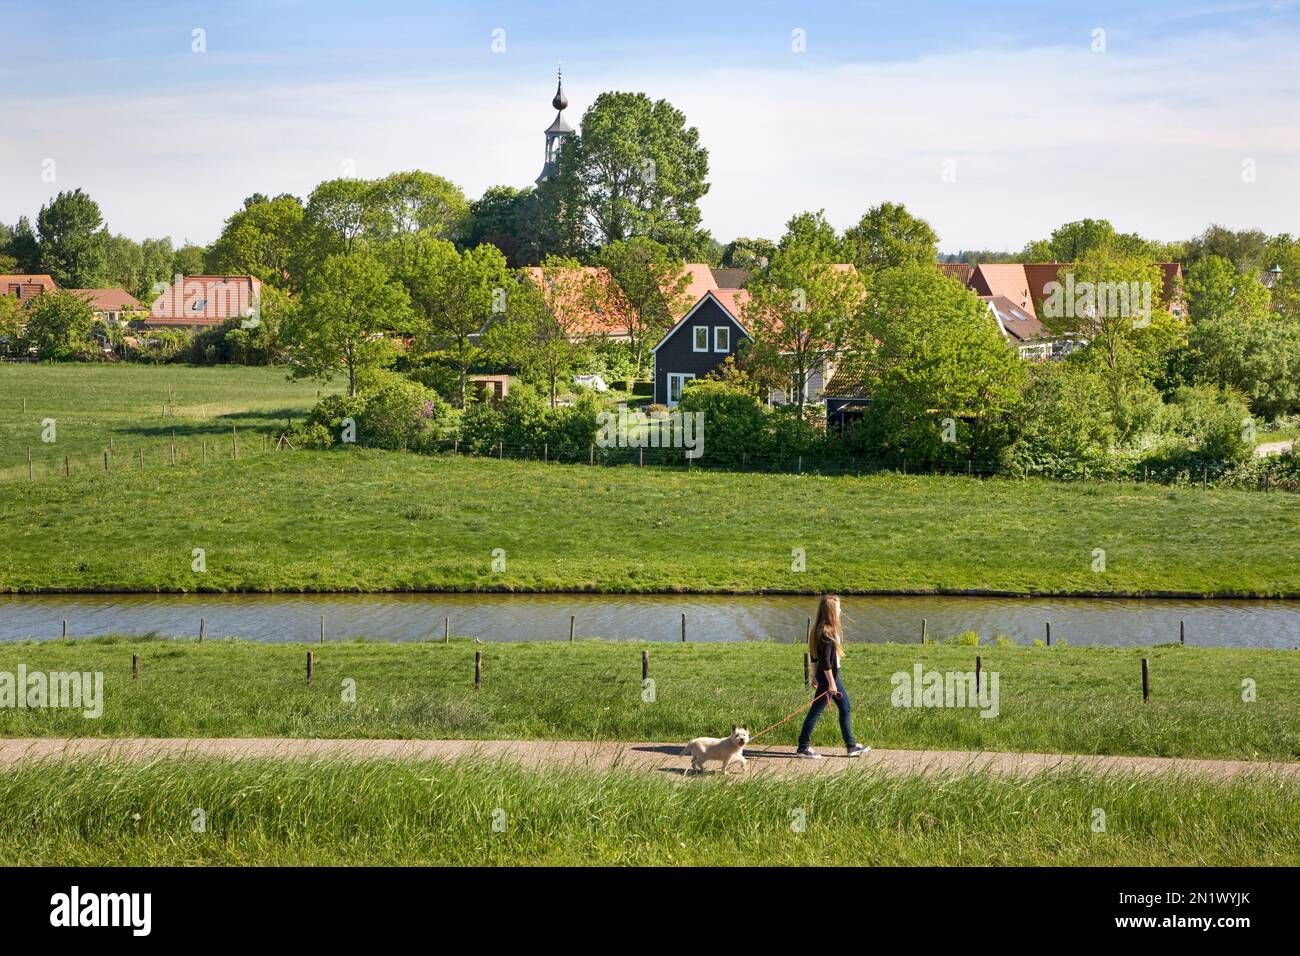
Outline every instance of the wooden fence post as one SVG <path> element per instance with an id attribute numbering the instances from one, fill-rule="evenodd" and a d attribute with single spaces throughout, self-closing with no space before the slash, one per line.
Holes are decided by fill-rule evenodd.
<path id="1" fill-rule="evenodd" d="M 569 641 L 573 643 L 574 639 L 576 622 L 576 615 L 570 615 Z"/>
<path id="2" fill-rule="evenodd" d="M 594 444 L 589 446 L 589 465 L 594 465 Z"/>
<path id="3" fill-rule="evenodd" d="M 544 442 L 544 462 L 549 462 L 549 444 Z"/>
<path id="4" fill-rule="evenodd" d="M 813 626 L 813 621 L 811 617 L 807 617 L 806 632 L 805 640 L 806 644 L 811 645 Z"/>
<path id="5" fill-rule="evenodd" d="M 643 684 L 648 679 L 649 671 L 649 654 L 648 650 L 642 650 L 642 678 Z"/>
<path id="6" fill-rule="evenodd" d="M 1051 627 L 1050 621 L 1045 624 L 1046 639 L 1046 643 L 1049 648 L 1051 645 Z"/>
<path id="7" fill-rule="evenodd" d="M 924 618 L 922 619 L 921 638 L 921 643 L 924 645 L 927 639 L 928 625 L 928 620 Z"/>
<path id="8" fill-rule="evenodd" d="M 685 643 L 687 638 L 686 636 L 687 632 L 686 625 L 686 614 L 683 612 L 681 616 L 681 641 Z"/>
<path id="9" fill-rule="evenodd" d="M 70 475 L 70 467 L 69 460 L 68 456 L 64 456 L 65 476 Z"/>
<path id="10" fill-rule="evenodd" d="M 62 622 L 62 638 L 66 641 L 68 637 L 68 623 L 65 618 Z"/>
<path id="11" fill-rule="evenodd" d="M 325 619 L 323 613 L 320 617 L 320 636 L 319 643 L 324 643 L 325 637 Z"/>
<path id="12" fill-rule="evenodd" d="M 204 640 L 205 632 L 205 619 L 201 617 L 200 620 L 200 625 L 198 637 L 198 641 L 201 642 Z"/>
<path id="13" fill-rule="evenodd" d="M 644 448 L 640 446 L 639 451 L 639 466 L 644 466 Z"/>
<path id="14" fill-rule="evenodd" d="M 140 672 L 140 658 L 138 654 L 132 654 L 132 679 L 135 680 L 139 678 Z"/>
<path id="15" fill-rule="evenodd" d="M 107 449 L 103 452 L 104 467 L 105 471 L 110 471 L 109 460 L 109 453 Z"/>
<path id="16" fill-rule="evenodd" d="M 1149 683 L 1149 666 L 1148 659 L 1144 657 L 1141 661 L 1142 673 L 1142 690 L 1144 703 L 1149 701 L 1150 686 Z"/>
<path id="17" fill-rule="evenodd" d="M 307 681 L 310 682 L 313 680 L 314 672 L 314 652 L 309 650 L 307 652 L 306 668 L 307 672 Z"/>
<path id="18" fill-rule="evenodd" d="M 475 669 L 474 680 L 475 690 L 479 689 L 481 685 L 482 665 L 482 651 L 475 651 Z"/>
<path id="19" fill-rule="evenodd" d="M 810 686 L 811 664 L 811 660 L 809 652 L 805 651 L 803 654 L 803 668 L 804 686 L 806 687 Z"/>
<path id="20" fill-rule="evenodd" d="M 980 694 L 982 669 L 982 656 L 977 655 L 976 659 L 975 676 L 976 695 Z"/>
<path id="21" fill-rule="evenodd" d="M 450 631 L 449 615 L 444 617 L 444 643 L 449 643 Z"/>
<path id="22" fill-rule="evenodd" d="M 27 447 L 27 460 L 29 476 L 29 481 L 34 481 L 33 459 L 32 458 L 31 448 Z"/>
<path id="23" fill-rule="evenodd" d="M 1185 622 L 1180 619 L 1179 637 L 1179 641 L 1180 645 L 1185 645 Z"/>

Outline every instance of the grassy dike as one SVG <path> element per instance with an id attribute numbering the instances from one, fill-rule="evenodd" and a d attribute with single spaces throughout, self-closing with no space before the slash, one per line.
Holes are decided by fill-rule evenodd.
<path id="1" fill-rule="evenodd" d="M 27 765 L 0 776 L 1 865 L 189 865 L 533 864 L 1072 865 L 1300 865 L 1300 785 L 1257 776 L 1225 780 L 1053 774 L 1013 781 L 975 774 L 945 779 L 889 778 L 862 769 L 798 779 L 692 780 L 626 771 L 533 773 L 512 765 L 463 761 L 452 764 L 173 760 L 139 765 L 87 760 Z M 196 810 L 203 812 L 203 832 L 195 832 Z M 1102 810 L 1105 831 L 1092 829 Z"/>
<path id="2" fill-rule="evenodd" d="M 337 452 L 269 452 L 242 461 L 214 460 L 109 472 L 89 470 L 30 483 L 6 481 L 0 500 L 0 591 L 318 591 L 507 590 L 630 592 L 986 592 L 1050 594 L 1300 596 L 1300 496 L 1182 487 L 905 476 L 825 477 L 551 464 L 351 449 Z M 792 550 L 806 553 L 806 571 L 792 571 Z M 193 570 L 195 548 L 205 551 L 206 571 Z M 492 570 L 495 550 L 505 551 L 505 570 Z"/>
<path id="3" fill-rule="evenodd" d="M 561 739 L 669 742 L 726 732 L 732 723 L 747 723 L 754 731 L 774 722 L 809 700 L 802 679 L 802 647 L 777 644 L 647 644 L 595 641 L 479 645 L 466 640 L 412 644 L 364 643 L 270 645 L 231 641 L 101 639 L 0 645 L 0 671 L 103 671 L 104 713 L 96 720 L 69 709 L 0 709 L 0 736 Z M 859 738 L 877 747 L 1288 760 L 1300 760 L 1300 654 L 1284 651 L 1163 647 L 1151 648 L 893 645 L 851 645 L 844 667 Z M 979 709 L 891 706 L 895 672 L 972 670 L 978 652 L 988 679 L 997 673 L 998 716 L 981 718 Z M 797 718 L 774 730 L 763 743 L 793 746 L 799 727 Z M 642 700 L 641 652 L 649 647 L 655 700 Z M 828 749 L 840 745 L 834 719 L 820 724 L 813 742 Z M 1142 703 L 1140 659 L 1150 659 L 1152 700 Z M 474 651 L 484 654 L 483 686 L 473 689 Z M 315 654 L 315 680 L 306 683 L 306 651 Z M 356 702 L 344 701 L 344 681 L 355 681 Z M 1243 681 L 1253 681 L 1256 700 L 1243 701 Z M 132 654 L 141 657 L 141 678 L 131 679 Z"/>

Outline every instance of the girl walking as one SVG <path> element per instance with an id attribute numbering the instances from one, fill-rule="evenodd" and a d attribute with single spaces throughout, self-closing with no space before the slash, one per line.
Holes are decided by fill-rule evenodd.
<path id="1" fill-rule="evenodd" d="M 870 748 L 855 741 L 852 730 L 850 701 L 840 675 L 840 667 L 844 654 L 839 597 L 834 595 L 828 595 L 821 598 L 817 615 L 809 640 L 809 655 L 815 669 L 814 701 L 804 721 L 798 742 L 797 757 L 819 760 L 821 756 L 811 749 L 810 741 L 814 729 L 829 699 L 833 699 L 838 709 L 840 728 L 849 757 L 856 757 L 869 752 Z"/>

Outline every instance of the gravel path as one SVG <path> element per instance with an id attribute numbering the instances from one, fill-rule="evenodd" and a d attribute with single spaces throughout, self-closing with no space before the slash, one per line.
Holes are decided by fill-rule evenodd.
<path id="1" fill-rule="evenodd" d="M 1293 448 L 1295 444 L 1295 439 L 1285 440 L 1263 443 L 1256 446 L 1254 453 L 1256 457 L 1264 457 L 1275 454 L 1280 454 Z"/>
<path id="2" fill-rule="evenodd" d="M 184 755 L 241 759 L 272 757 L 286 759 L 330 757 L 357 760 L 389 759 L 450 760 L 466 757 L 512 760 L 531 767 L 572 767 L 600 770 L 617 767 L 682 775 L 689 761 L 680 754 L 682 745 L 626 742 L 412 740 L 255 738 L 13 738 L 0 740 L 0 771 L 24 761 L 89 756 L 109 756 L 140 761 Z M 861 758 L 847 759 L 841 750 L 825 751 L 823 760 L 797 759 L 790 748 L 757 747 L 746 751 L 748 773 L 786 775 L 816 772 L 837 772 L 856 765 L 899 775 L 929 774 L 983 770 L 1010 775 L 1030 775 L 1056 769 L 1135 773 L 1182 773 L 1226 777 L 1250 773 L 1266 773 L 1300 779 L 1300 762 L 1290 763 L 1146 757 L 979 752 L 876 750 Z"/>

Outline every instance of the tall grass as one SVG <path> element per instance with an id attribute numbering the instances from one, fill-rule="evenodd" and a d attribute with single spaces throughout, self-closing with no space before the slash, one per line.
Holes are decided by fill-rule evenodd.
<path id="1" fill-rule="evenodd" d="M 454 763 L 298 761 L 224 761 L 187 759 L 136 765 L 94 759 L 26 764 L 0 777 L 0 865 L 379 864 L 502 865 L 506 864 L 1093 865 L 1294 865 L 1300 862 L 1300 785 L 1262 776 L 1223 781 L 1056 773 L 1013 781 L 979 773 L 936 779 L 890 778 L 862 769 L 795 779 L 691 779 L 616 770 L 600 773 L 569 770 L 542 774 L 509 764 L 466 760 Z"/>
<path id="2" fill-rule="evenodd" d="M 105 700 L 102 718 L 85 719 L 78 710 L 0 708 L 0 736 L 242 736 L 683 741 L 702 734 L 722 734 L 735 722 L 763 728 L 810 701 L 802 676 L 802 647 L 778 644 L 651 644 L 593 641 L 476 645 L 463 640 L 414 644 L 348 643 L 269 645 L 227 640 L 85 641 L 0 644 L 0 670 L 103 671 Z M 877 747 L 1295 760 L 1300 757 L 1300 653 L 1250 649 L 1069 647 L 1059 648 L 871 644 L 851 646 L 844 669 L 858 738 Z M 979 708 L 894 707 L 892 675 L 901 671 L 910 679 L 914 665 L 941 672 L 973 670 L 975 654 L 982 655 L 984 672 L 999 674 L 998 716 L 981 718 Z M 829 748 L 842 746 L 833 714 L 818 725 L 813 744 Z M 793 746 L 801 721 L 792 718 L 762 740 L 766 744 Z M 641 650 L 648 645 L 654 700 L 642 699 Z M 1152 699 L 1142 703 L 1140 658 L 1150 658 Z M 484 654 L 483 686 L 473 689 L 474 651 Z M 305 652 L 315 654 L 314 680 L 306 683 Z M 141 678 L 131 679 L 131 655 L 142 657 Z M 355 703 L 344 699 L 345 681 L 355 682 Z M 1242 692 L 1246 680 L 1254 682 L 1255 700 Z"/>

